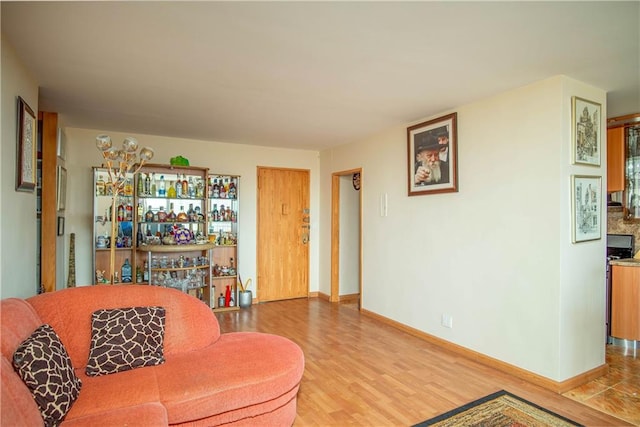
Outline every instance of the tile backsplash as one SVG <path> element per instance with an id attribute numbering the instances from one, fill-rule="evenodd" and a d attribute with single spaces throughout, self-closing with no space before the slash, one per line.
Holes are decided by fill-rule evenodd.
<path id="1" fill-rule="evenodd" d="M 637 253 L 640 249 L 640 223 L 624 222 L 622 208 L 620 207 L 610 207 L 607 211 L 607 234 L 633 234 L 635 237 L 635 248 L 634 253 Z"/>

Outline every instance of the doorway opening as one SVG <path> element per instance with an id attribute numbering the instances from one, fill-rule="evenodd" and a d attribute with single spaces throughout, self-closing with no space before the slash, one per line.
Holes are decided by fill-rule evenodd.
<path id="1" fill-rule="evenodd" d="M 332 173 L 331 218 L 331 292 L 330 301 L 340 303 L 357 302 L 359 310 L 361 306 L 362 290 L 362 198 L 361 186 L 362 170 L 360 168 Z"/>

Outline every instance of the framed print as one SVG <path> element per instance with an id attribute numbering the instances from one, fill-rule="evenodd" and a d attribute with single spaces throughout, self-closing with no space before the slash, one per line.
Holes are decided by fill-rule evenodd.
<path id="1" fill-rule="evenodd" d="M 572 100 L 572 158 L 574 164 L 583 164 L 593 166 L 600 166 L 601 162 L 601 131 L 600 127 L 601 117 L 601 105 L 597 103 L 573 96 Z"/>
<path id="2" fill-rule="evenodd" d="M 65 218 L 61 216 L 58 216 L 57 219 L 57 235 L 60 236 L 64 235 L 64 232 Z"/>
<path id="3" fill-rule="evenodd" d="M 57 211 L 64 211 L 66 203 L 66 190 L 67 172 L 65 168 L 61 166 L 58 166 L 57 175 Z"/>
<path id="4" fill-rule="evenodd" d="M 36 162 L 37 128 L 36 117 L 33 111 L 21 97 L 18 97 L 17 141 L 16 191 L 34 192 L 36 184 Z"/>
<path id="5" fill-rule="evenodd" d="M 412 196 L 439 193 L 458 192 L 457 179 L 457 112 L 448 115 L 424 122 L 407 128 L 408 160 L 408 195 Z"/>
<path id="6" fill-rule="evenodd" d="M 572 242 L 575 243 L 592 240 L 597 240 L 601 238 L 601 225 L 602 221 L 601 208 L 601 177 L 595 176 L 571 175 L 572 206 L 571 212 L 572 218 Z"/>

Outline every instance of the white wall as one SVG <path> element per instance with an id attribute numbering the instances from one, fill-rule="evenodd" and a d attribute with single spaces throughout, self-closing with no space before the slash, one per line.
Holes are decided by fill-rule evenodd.
<path id="1" fill-rule="evenodd" d="M 238 262 L 239 272 L 245 281 L 251 278 L 254 291 L 260 286 L 256 279 L 256 199 L 257 166 L 310 169 L 311 189 L 310 291 L 318 291 L 318 258 L 319 166 L 318 151 L 279 149 L 264 147 L 182 139 L 99 130 L 92 130 L 66 127 L 65 131 L 67 139 L 67 150 L 68 196 L 66 213 L 66 234 L 76 232 L 76 274 L 78 286 L 93 283 L 92 262 L 92 198 L 94 193 L 91 166 L 100 166 L 102 159 L 95 145 L 95 137 L 101 133 L 108 133 L 116 145 L 120 144 L 125 136 L 136 136 L 140 146 L 148 146 L 154 149 L 155 153 L 152 163 L 168 164 L 171 157 L 182 155 L 189 159 L 191 166 L 208 167 L 211 173 L 240 175 L 239 252 Z"/>
<path id="2" fill-rule="evenodd" d="M 21 96 L 34 112 L 38 112 L 38 86 L 28 71 L 17 57 L 13 48 L 3 35 L 1 42 L 1 107 L 0 116 L 1 120 L 0 169 L 0 225 L 0 297 L 28 297 L 36 294 L 38 288 L 36 276 L 37 254 L 36 193 L 15 192 L 16 173 L 17 107 L 17 97 Z"/>
<path id="3" fill-rule="evenodd" d="M 339 295 L 350 295 L 359 293 L 360 282 L 359 278 L 360 260 L 360 205 L 359 192 L 353 188 L 352 175 L 344 175 L 339 177 L 340 187 L 340 222 L 339 237 L 340 241 L 339 254 Z"/>
<path id="4" fill-rule="evenodd" d="M 571 244 L 569 175 L 583 173 L 605 176 L 604 168 L 570 166 L 570 139 L 571 95 L 577 95 L 603 104 L 601 129 L 605 129 L 605 92 L 560 75 L 437 115 L 458 112 L 459 193 L 407 197 L 407 152 L 406 129 L 412 122 L 363 141 L 321 152 L 321 217 L 329 217 L 330 185 L 326 185 L 332 172 L 362 167 L 363 241 L 363 308 L 402 323 L 559 382 L 604 363 L 604 263 L 605 239 L 577 244 Z M 322 232 L 320 286 L 329 283 L 330 242 L 326 232 Z M 381 194 L 388 193 L 388 217 L 379 216 L 379 200 Z M 442 313 L 453 317 L 453 329 L 441 327 Z M 604 137 L 602 151 L 606 153 Z"/>

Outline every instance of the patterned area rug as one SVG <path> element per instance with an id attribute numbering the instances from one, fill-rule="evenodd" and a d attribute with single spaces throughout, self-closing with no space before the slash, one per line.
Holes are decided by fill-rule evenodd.
<path id="1" fill-rule="evenodd" d="M 445 426 L 512 427 L 581 426 L 581 425 L 503 390 L 502 390 L 418 424 L 414 427 L 432 426 L 445 427 Z"/>

